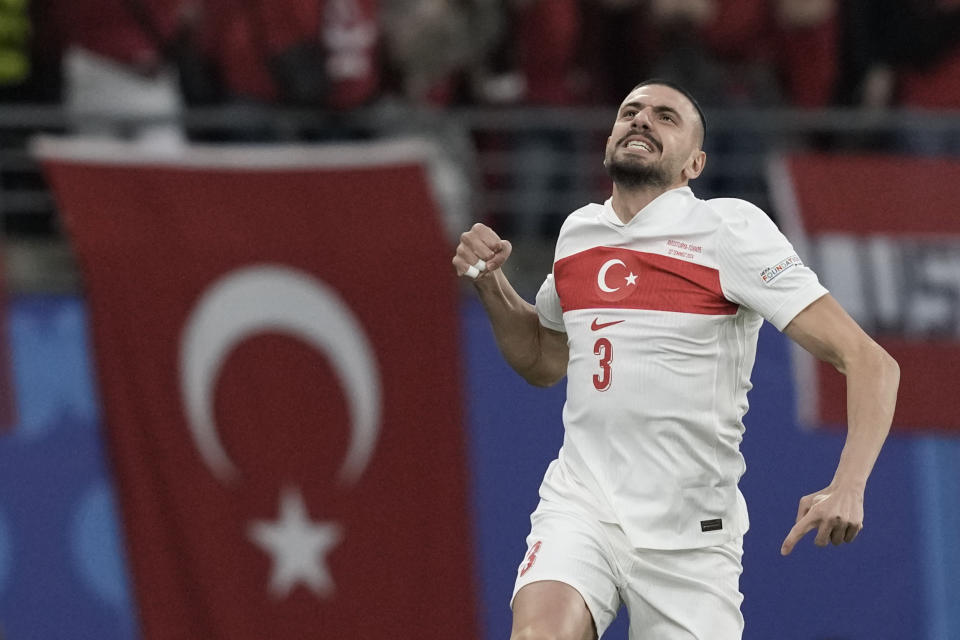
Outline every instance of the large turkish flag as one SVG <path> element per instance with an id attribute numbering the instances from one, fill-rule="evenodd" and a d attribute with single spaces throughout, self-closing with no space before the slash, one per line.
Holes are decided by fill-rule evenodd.
<path id="1" fill-rule="evenodd" d="M 121 144 L 44 140 L 36 146 L 75 247 L 86 283 L 102 400 L 144 636 L 151 638 L 418 638 L 477 637 L 475 583 L 468 502 L 456 294 L 440 213 L 430 191 L 423 147 L 410 141 L 329 148 L 189 149 L 172 157 L 155 157 Z"/>

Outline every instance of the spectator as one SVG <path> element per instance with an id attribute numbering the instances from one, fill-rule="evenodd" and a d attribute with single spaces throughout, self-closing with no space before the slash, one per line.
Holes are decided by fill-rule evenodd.
<path id="1" fill-rule="evenodd" d="M 960 33 L 960 4 L 953 0 L 848 0 L 844 4 L 841 90 L 840 99 L 842 103 L 878 107 L 892 106 L 898 102 L 898 84 L 904 73 L 923 75 L 945 60 L 958 41 Z M 930 98 L 920 98 L 919 91 L 913 95 L 922 101 Z"/>
<path id="2" fill-rule="evenodd" d="M 343 110 L 366 104 L 378 94 L 380 84 L 378 8 L 377 0 L 206 0 L 206 19 L 203 27 L 205 50 L 218 63 L 228 95 L 235 99 L 290 106 L 305 106 Z"/>
<path id="3" fill-rule="evenodd" d="M 82 133 L 113 136 L 128 135 L 145 143 L 165 148 L 178 146 L 183 140 L 182 128 L 175 120 L 183 107 L 176 72 L 164 58 L 162 39 L 170 37 L 178 30 L 184 5 L 191 0 L 74 0 L 55 5 L 66 48 L 63 62 L 65 105 L 74 130 Z"/>
<path id="4" fill-rule="evenodd" d="M 776 52 L 778 73 L 788 102 L 793 105 L 806 108 L 826 107 L 831 104 L 839 66 L 839 47 L 840 33 L 837 0 L 778 0 L 775 4 L 775 26 L 773 36 L 777 45 Z"/>
<path id="5" fill-rule="evenodd" d="M 837 30 L 835 16 L 835 0 L 777 0 L 771 3 L 763 0 L 686 0 L 679 2 L 657 0 L 651 5 L 654 19 L 665 26 L 673 41 L 665 42 L 660 67 L 680 66 L 685 81 L 691 74 L 704 97 L 705 103 L 720 106 L 759 106 L 785 104 L 806 107 L 826 106 L 830 101 L 837 63 L 836 50 Z M 664 69 L 662 75 L 677 75 Z"/>
<path id="6" fill-rule="evenodd" d="M 844 4 L 841 71 L 838 98 L 841 103 L 860 106 L 870 109 L 885 109 L 898 106 L 927 109 L 959 108 L 960 102 L 960 4 L 954 0 L 849 0 Z M 898 148 L 925 153 L 940 153 L 958 149 L 960 142 L 953 136 L 920 130 L 904 132 L 895 143 Z M 889 146 L 890 139 L 871 141 L 874 147 Z"/>
<path id="7" fill-rule="evenodd" d="M 960 2 L 947 0 L 927 4 L 918 41 L 930 43 L 930 49 L 925 55 L 907 63 L 899 71 L 899 104 L 910 109 L 939 110 L 960 110 Z M 923 130 L 910 133 L 905 141 L 907 150 L 929 154 L 947 154 L 960 155 L 960 132 L 953 130 L 945 132 Z"/>
<path id="8" fill-rule="evenodd" d="M 661 46 L 661 35 L 658 31 L 658 26 L 649 22 L 648 0 L 580 0 L 582 16 L 582 31 L 581 46 L 578 54 L 584 65 L 589 83 L 586 94 L 594 104 L 615 105 L 637 83 L 637 79 L 653 75 L 653 65 Z"/>
<path id="9" fill-rule="evenodd" d="M 661 37 L 653 75 L 682 82 L 698 95 L 705 106 L 753 105 L 773 102 L 774 86 L 764 39 L 755 37 L 763 31 L 764 17 L 763 3 L 753 0 L 681 0 L 677 2 L 654 0 L 650 6 L 650 17 Z"/>
<path id="10" fill-rule="evenodd" d="M 472 84 L 477 80 L 488 52 L 497 40 L 502 27 L 500 0 L 383 0 L 383 25 L 387 60 L 399 95 L 411 104 L 445 106 L 468 99 Z"/>
<path id="11" fill-rule="evenodd" d="M 563 106 L 581 103 L 583 87 L 579 85 L 578 46 L 582 28 L 580 10 L 576 0 L 514 0 L 515 44 L 519 67 L 522 72 L 524 89 L 523 99 L 525 103 L 533 105 Z"/>

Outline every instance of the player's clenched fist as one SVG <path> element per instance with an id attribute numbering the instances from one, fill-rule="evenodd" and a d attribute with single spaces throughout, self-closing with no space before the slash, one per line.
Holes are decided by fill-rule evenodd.
<path id="1" fill-rule="evenodd" d="M 480 223 L 476 223 L 467 231 L 462 234 L 452 263 L 458 276 L 466 276 L 474 280 L 484 277 L 488 274 L 500 268 L 508 258 L 512 250 L 511 242 L 502 239 L 490 228 Z"/>

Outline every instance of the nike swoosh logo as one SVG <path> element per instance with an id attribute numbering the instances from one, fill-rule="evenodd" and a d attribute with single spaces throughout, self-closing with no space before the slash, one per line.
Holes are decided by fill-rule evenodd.
<path id="1" fill-rule="evenodd" d="M 591 331 L 597 331 L 604 328 L 624 322 L 624 320 L 620 320 L 603 323 L 598 322 L 599 318 L 595 318 L 591 325 Z"/>

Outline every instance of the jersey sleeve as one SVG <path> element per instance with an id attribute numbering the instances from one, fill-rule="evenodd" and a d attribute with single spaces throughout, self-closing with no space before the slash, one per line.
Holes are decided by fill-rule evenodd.
<path id="1" fill-rule="evenodd" d="M 788 240 L 762 210 L 743 201 L 721 232 L 718 253 L 721 287 L 726 299 L 754 310 L 782 331 L 798 313 L 827 292 L 811 269 L 805 266 Z"/>
<path id="2" fill-rule="evenodd" d="M 548 275 L 537 293 L 535 306 L 542 326 L 560 332 L 565 332 L 565 327 L 562 315 L 562 309 L 558 292 L 557 292 L 553 275 L 552 273 Z"/>

